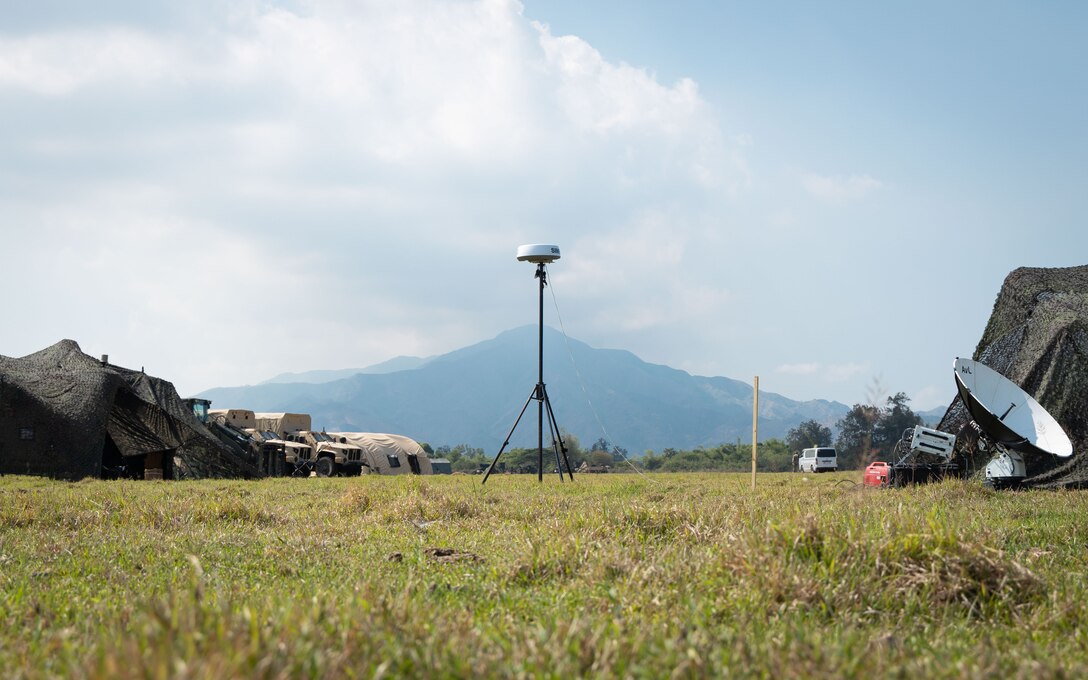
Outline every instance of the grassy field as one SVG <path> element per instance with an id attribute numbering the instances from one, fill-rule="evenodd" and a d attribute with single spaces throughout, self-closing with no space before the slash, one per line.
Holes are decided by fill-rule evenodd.
<path id="1" fill-rule="evenodd" d="M 383 477 L 184 482 L 56 482 L 35 478 L 0 477 L 0 673 L 4 677 L 648 677 L 730 675 L 784 678 L 864 676 L 987 677 L 1085 676 L 1088 672 L 1088 492 L 990 492 L 974 484 L 953 482 L 905 490 L 872 490 L 859 487 L 860 472 L 828 475 L 766 474 L 753 493 L 747 475 L 586 475 L 561 486 L 555 477 L 495 476 L 482 488 L 479 477 Z"/>

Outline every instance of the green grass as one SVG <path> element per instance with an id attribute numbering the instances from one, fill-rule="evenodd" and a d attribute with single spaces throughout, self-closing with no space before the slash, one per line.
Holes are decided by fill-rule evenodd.
<path id="1" fill-rule="evenodd" d="M 582 475 L 572 484 L 526 476 L 495 476 L 482 488 L 479 477 L 385 477 L 183 482 L 62 482 L 16 477 L 0 477 L 0 675 L 7 677 L 628 677 L 733 675 L 769 677 L 976 676 L 1082 676 L 1088 673 L 1087 492 L 990 492 L 970 483 L 951 482 L 905 490 L 869 490 L 853 484 L 859 472 L 831 475 L 766 474 L 753 493 L 748 475 Z M 433 547 L 455 551 L 435 557 Z"/>

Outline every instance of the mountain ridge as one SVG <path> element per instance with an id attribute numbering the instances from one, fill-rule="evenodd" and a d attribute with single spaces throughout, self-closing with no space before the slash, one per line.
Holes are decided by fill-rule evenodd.
<path id="1" fill-rule="evenodd" d="M 213 388 L 200 393 L 218 408 L 246 408 L 258 411 L 310 412 L 315 427 L 332 430 L 397 432 L 434 445 L 463 444 L 497 451 L 525 405 L 525 415 L 511 438 L 511 446 L 535 446 L 536 428 L 535 405 L 528 403 L 537 383 L 537 326 L 526 326 L 502 332 L 493 338 L 427 359 L 416 367 L 386 372 L 359 372 L 323 383 L 266 382 L 255 386 Z M 587 445 L 601 437 L 638 455 L 646 450 L 685 449 L 751 439 L 752 385 L 730 378 L 697 376 L 668 366 L 646 362 L 624 349 L 597 349 L 546 326 L 544 347 L 545 383 L 558 425 Z M 847 405 L 825 400 L 795 401 L 778 394 L 760 390 L 760 439 L 783 438 L 789 429 L 811 418 L 831 427 L 848 409 Z"/>
<path id="2" fill-rule="evenodd" d="M 318 369 L 300 372 L 285 372 L 258 383 L 260 385 L 283 383 L 324 383 L 346 378 L 362 373 L 367 374 L 379 374 L 390 373 L 405 370 L 413 370 L 426 364 L 432 357 L 419 357 L 402 355 L 362 368 L 334 369 Z"/>

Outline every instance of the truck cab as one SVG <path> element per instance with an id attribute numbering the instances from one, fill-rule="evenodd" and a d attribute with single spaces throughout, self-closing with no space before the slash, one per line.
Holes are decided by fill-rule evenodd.
<path id="1" fill-rule="evenodd" d="M 837 471 L 837 457 L 836 450 L 831 447 L 814 447 L 804 449 L 798 461 L 798 467 L 799 471 L 816 473 Z"/>
<path id="2" fill-rule="evenodd" d="M 314 466 L 313 451 L 308 444 L 284 440 L 276 433 L 270 430 L 247 429 L 246 431 L 255 439 L 264 445 L 274 447 L 281 452 L 284 464 L 284 476 L 308 475 Z"/>
<path id="3" fill-rule="evenodd" d="M 314 457 L 313 468 L 318 476 L 322 477 L 335 476 L 357 476 L 369 470 L 364 467 L 362 450 L 349 444 L 339 443 L 326 433 L 305 430 L 288 433 L 284 438 L 289 442 L 295 442 L 308 445 L 312 449 Z"/>

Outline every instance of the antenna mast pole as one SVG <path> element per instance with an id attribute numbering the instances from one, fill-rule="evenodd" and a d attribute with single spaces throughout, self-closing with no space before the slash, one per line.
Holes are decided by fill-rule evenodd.
<path id="1" fill-rule="evenodd" d="M 753 394 L 754 398 L 753 407 L 752 453 L 752 471 L 751 486 L 754 491 L 756 487 L 757 453 L 758 429 L 759 389 L 759 378 L 758 375 L 754 377 L 754 385 Z"/>
<path id="2" fill-rule="evenodd" d="M 546 397 L 543 375 L 543 350 L 544 288 L 546 284 L 546 265 L 542 262 L 537 264 L 536 276 L 539 280 L 539 300 L 538 347 L 538 382 L 536 388 L 536 397 L 538 404 L 538 481 L 543 481 L 543 427 L 544 405 Z M 562 480 L 562 470 L 560 465 L 559 472 L 560 480 Z"/>
<path id="3" fill-rule="evenodd" d="M 536 399 L 538 407 L 538 433 L 537 441 L 538 463 L 538 481 L 543 482 L 544 451 L 543 442 L 544 422 L 546 414 L 556 463 L 556 470 L 562 482 L 564 465 L 571 482 L 573 475 L 567 453 L 544 382 L 543 373 L 544 299 L 544 289 L 547 284 L 547 274 L 545 264 L 559 259 L 559 250 L 557 246 L 540 245 L 534 244 L 519 247 L 518 256 L 519 261 L 529 261 L 538 264 L 534 275 L 538 280 L 538 380 L 508 434 L 502 446 L 485 473 L 482 484 L 486 482 L 496 466 L 500 457 L 507 447 L 513 434 L 531 402 Z"/>

